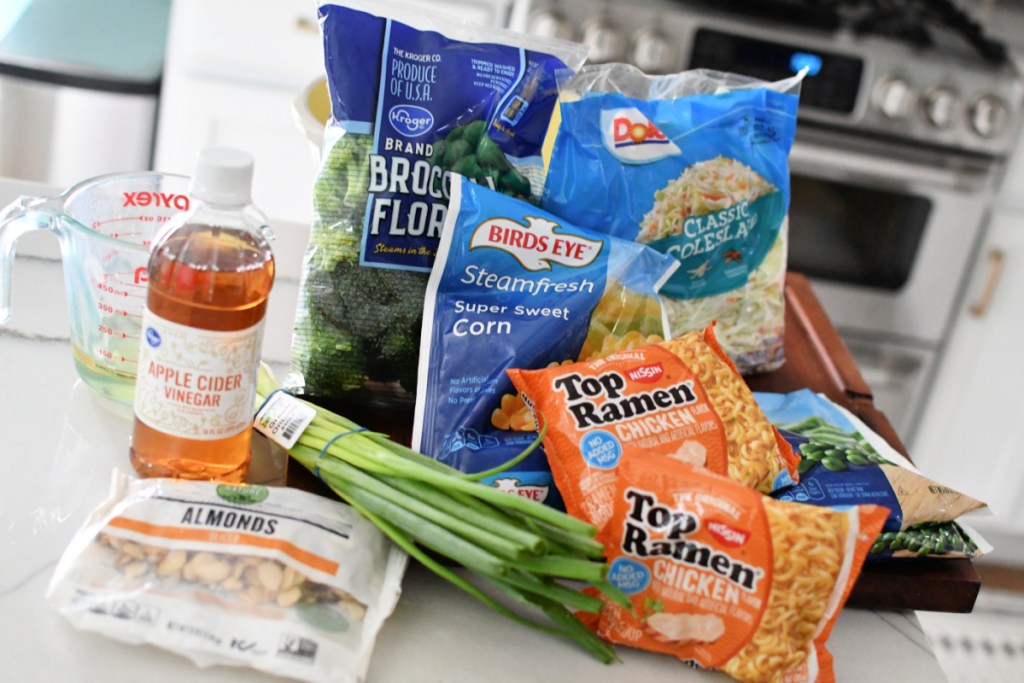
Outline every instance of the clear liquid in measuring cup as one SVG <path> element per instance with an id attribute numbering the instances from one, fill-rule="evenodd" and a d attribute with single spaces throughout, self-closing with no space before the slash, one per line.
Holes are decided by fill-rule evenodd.
<path id="1" fill-rule="evenodd" d="M 141 335 L 141 321 L 147 290 L 147 270 L 149 239 L 127 242 L 128 237 L 119 233 L 106 234 L 94 225 L 96 232 L 124 242 L 121 247 L 83 253 L 72 249 L 69 256 L 82 264 L 88 264 L 80 275 L 89 291 L 89 297 L 78 300 L 73 297 L 74 307 L 83 328 L 72 340 L 73 359 L 80 376 L 103 395 L 128 405 L 132 404 Z M 169 217 L 141 216 L 138 221 L 150 220 L 154 226 L 164 223 Z"/>

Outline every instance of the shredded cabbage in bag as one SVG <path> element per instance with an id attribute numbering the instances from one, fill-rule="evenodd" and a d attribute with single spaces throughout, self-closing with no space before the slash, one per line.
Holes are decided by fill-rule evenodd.
<path id="1" fill-rule="evenodd" d="M 585 68 L 560 82 L 561 118 L 555 137 L 541 206 L 566 219 L 645 244 L 677 258 L 683 265 L 662 290 L 674 333 L 694 331 L 716 322 L 721 344 L 743 373 L 772 370 L 783 364 L 784 301 L 783 295 L 787 248 L 789 189 L 788 155 L 795 134 L 797 94 L 802 73 L 774 84 L 720 72 L 697 70 L 666 76 L 647 76 L 632 66 L 616 64 Z"/>

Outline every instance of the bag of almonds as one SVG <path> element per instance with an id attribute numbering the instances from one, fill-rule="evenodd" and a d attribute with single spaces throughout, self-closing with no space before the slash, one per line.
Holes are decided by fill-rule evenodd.
<path id="1" fill-rule="evenodd" d="M 354 682 L 364 679 L 377 632 L 397 602 L 408 556 L 358 513 L 339 502 L 294 489 L 165 479 L 137 480 L 115 470 L 111 494 L 76 533 L 57 566 L 46 595 L 53 606 L 78 628 L 93 631 L 130 643 L 147 643 L 184 655 L 199 665 L 248 666 L 274 674 L 308 681 Z"/>

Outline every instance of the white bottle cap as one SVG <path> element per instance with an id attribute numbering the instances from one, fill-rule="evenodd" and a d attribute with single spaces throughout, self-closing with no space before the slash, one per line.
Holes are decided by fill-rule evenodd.
<path id="1" fill-rule="evenodd" d="M 251 203 L 251 189 L 254 161 L 251 155 L 241 150 L 223 147 L 210 147 L 200 151 L 194 175 L 191 182 L 190 193 L 196 198 L 211 204 L 226 206 L 243 206 Z"/>

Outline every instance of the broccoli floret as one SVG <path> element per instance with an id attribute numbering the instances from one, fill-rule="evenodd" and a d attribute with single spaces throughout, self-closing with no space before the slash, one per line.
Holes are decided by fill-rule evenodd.
<path id="1" fill-rule="evenodd" d="M 366 382 L 399 382 L 406 391 L 415 392 L 423 301 L 428 275 L 424 273 L 360 266 L 359 256 L 366 206 L 372 136 L 347 134 L 329 149 L 314 187 L 315 220 L 312 228 L 302 284 L 303 303 L 296 321 L 293 361 L 303 375 L 305 393 L 329 397 L 360 386 Z"/>
<path id="2" fill-rule="evenodd" d="M 399 381 L 407 391 L 414 391 L 422 320 L 422 309 L 428 275 L 417 272 L 363 267 L 356 263 L 339 261 L 331 273 L 332 303 L 330 307 L 332 323 L 348 332 L 366 360 L 368 379 L 382 382 Z"/>

